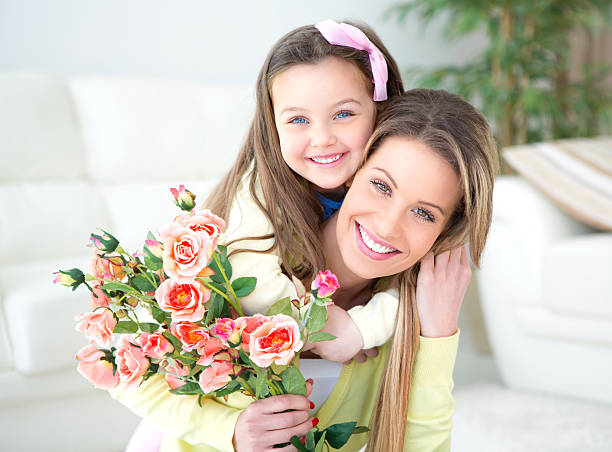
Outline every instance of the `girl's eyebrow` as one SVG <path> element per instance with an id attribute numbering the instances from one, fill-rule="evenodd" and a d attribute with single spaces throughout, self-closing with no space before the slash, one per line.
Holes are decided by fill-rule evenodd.
<path id="1" fill-rule="evenodd" d="M 354 103 L 361 106 L 361 103 L 357 100 L 353 98 L 346 98 L 332 105 L 330 108 L 336 108 L 341 105 L 350 103 Z M 283 108 L 279 114 L 280 115 L 281 115 L 287 112 L 304 112 L 308 109 L 301 107 L 288 106 L 288 107 Z"/>
<path id="2" fill-rule="evenodd" d="M 378 167 L 373 167 L 373 169 L 378 170 L 384 173 L 390 180 L 393 186 L 397 189 L 398 189 L 397 184 L 389 172 L 382 168 Z M 447 216 L 446 215 L 443 209 L 439 206 L 433 203 L 421 200 L 418 201 L 418 202 L 439 210 L 443 216 Z"/>

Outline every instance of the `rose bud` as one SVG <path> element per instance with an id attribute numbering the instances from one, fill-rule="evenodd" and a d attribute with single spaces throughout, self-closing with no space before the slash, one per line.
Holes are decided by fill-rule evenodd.
<path id="1" fill-rule="evenodd" d="M 183 210 L 187 211 L 191 211 L 195 206 L 195 195 L 186 189 L 184 185 L 180 185 L 178 189 L 174 188 L 169 189 L 174 197 L 176 205 Z"/>
<path id="2" fill-rule="evenodd" d="M 73 292 L 77 287 L 85 282 L 85 276 L 82 271 L 76 268 L 74 268 L 67 271 L 61 271 L 53 273 L 59 275 L 52 281 L 57 284 L 61 284 L 67 287 L 72 287 Z"/>
<path id="3" fill-rule="evenodd" d="M 324 272 L 319 271 L 315 279 L 312 283 L 311 288 L 313 293 L 317 298 L 322 299 L 330 296 L 340 287 L 337 278 L 331 271 L 327 270 Z"/>
<path id="4" fill-rule="evenodd" d="M 102 251 L 106 253 L 111 253 L 115 251 L 120 243 L 113 235 L 101 229 L 102 234 L 90 234 L 90 240 L 93 246 Z"/>
<path id="5" fill-rule="evenodd" d="M 163 254 L 163 244 L 159 241 L 147 239 L 145 242 L 144 251 L 150 258 L 161 262 Z"/>

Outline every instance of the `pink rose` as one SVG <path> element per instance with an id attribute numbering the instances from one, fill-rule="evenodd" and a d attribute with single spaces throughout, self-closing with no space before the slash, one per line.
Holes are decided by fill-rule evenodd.
<path id="1" fill-rule="evenodd" d="M 211 334 L 219 338 L 224 345 L 229 346 L 228 341 L 236 344 L 239 342 L 241 335 L 240 329 L 236 325 L 233 319 L 227 318 L 218 318 L 210 330 Z"/>
<path id="2" fill-rule="evenodd" d="M 194 216 L 187 214 L 181 214 L 174 219 L 175 222 L 195 232 L 205 233 L 213 241 L 213 248 L 216 248 L 218 239 L 222 231 L 225 227 L 225 223 L 223 219 L 215 215 L 208 209 L 196 211 Z"/>
<path id="3" fill-rule="evenodd" d="M 210 393 L 225 386 L 231 379 L 231 375 L 233 371 L 233 365 L 226 361 L 214 361 L 212 364 L 201 372 L 199 380 L 199 384 L 204 393 Z"/>
<path id="4" fill-rule="evenodd" d="M 95 281 L 94 279 L 91 283 L 93 293 L 90 294 L 91 302 L 91 310 L 95 309 L 98 307 L 108 307 L 110 299 L 100 288 L 102 285 L 100 281 Z"/>
<path id="5" fill-rule="evenodd" d="M 164 376 L 167 383 L 170 388 L 173 389 L 183 386 L 186 382 L 186 381 L 178 377 L 184 377 L 188 375 L 190 371 L 189 366 L 185 365 L 179 361 L 175 359 L 174 364 L 167 363 L 164 367 L 165 371 L 167 372 Z"/>
<path id="6" fill-rule="evenodd" d="M 319 271 L 315 279 L 311 284 L 311 288 L 313 291 L 318 289 L 317 294 L 317 298 L 325 298 L 331 295 L 340 287 L 337 278 L 331 271 L 327 270 L 324 272 Z"/>
<path id="7" fill-rule="evenodd" d="M 76 358 L 79 362 L 77 369 L 82 376 L 94 384 L 95 387 L 102 389 L 108 389 L 116 387 L 119 383 L 119 377 L 117 373 L 113 374 L 113 364 L 105 359 L 104 360 L 105 353 L 93 345 L 87 345 L 77 353 Z"/>
<path id="8" fill-rule="evenodd" d="M 180 340 L 182 344 L 182 350 L 189 352 L 195 349 L 197 350 L 203 348 L 210 337 L 207 329 L 191 322 L 181 321 L 182 322 L 171 323 L 170 327 L 172 334 Z"/>
<path id="9" fill-rule="evenodd" d="M 269 318 L 251 333 L 249 347 L 251 360 L 260 367 L 268 367 L 273 363 L 281 365 L 286 365 L 292 360 L 296 352 L 302 348 L 303 344 L 300 335 L 299 327 L 297 323 L 293 318 L 283 314 L 279 314 Z"/>
<path id="10" fill-rule="evenodd" d="M 96 343 L 105 348 L 109 348 L 112 338 L 113 330 L 117 322 L 111 310 L 107 308 L 103 308 L 76 316 L 75 320 L 77 321 L 76 330 L 84 333 L 91 343 Z"/>
<path id="11" fill-rule="evenodd" d="M 126 385 L 126 388 L 133 388 L 139 386 L 150 364 L 140 348 L 133 345 L 127 335 L 122 335 L 117 345 L 115 360 L 120 381 Z"/>
<path id="12" fill-rule="evenodd" d="M 160 236 L 162 237 L 164 246 L 163 259 L 163 266 L 164 270 L 171 278 L 175 278 L 179 283 L 190 283 L 202 272 L 206 269 L 207 264 L 211 258 L 214 251 L 213 242 L 208 235 L 193 231 L 177 223 L 173 222 L 160 230 Z"/>
<path id="13" fill-rule="evenodd" d="M 215 337 L 210 337 L 208 341 L 202 346 L 197 349 L 197 351 L 201 356 L 195 364 L 206 366 L 211 365 L 212 361 L 220 351 L 225 350 L 225 348 L 222 343 L 221 340 Z"/>
<path id="14" fill-rule="evenodd" d="M 202 319 L 206 311 L 203 304 L 209 300 L 210 296 L 210 291 L 202 284 L 198 281 L 194 281 L 190 283 L 182 284 L 173 279 L 168 279 L 159 285 L 155 293 L 155 297 L 160 308 L 164 311 L 171 313 L 173 321 L 198 321 Z"/>
<path id="15" fill-rule="evenodd" d="M 123 263 L 122 259 L 118 256 L 101 257 L 102 252 L 96 249 L 95 248 L 90 263 L 90 268 L 93 275 L 98 278 L 121 280 L 126 274 L 124 270 L 122 269 Z"/>
<path id="16" fill-rule="evenodd" d="M 167 354 L 173 352 L 174 348 L 170 342 L 164 337 L 161 332 L 149 333 L 143 332 L 134 342 L 135 344 L 140 346 L 144 355 L 150 358 L 161 359 Z"/>
<path id="17" fill-rule="evenodd" d="M 241 343 L 242 348 L 245 352 L 249 352 L 249 348 L 251 333 L 255 330 L 269 318 L 265 316 L 260 314 L 256 314 L 248 317 L 240 317 L 235 320 L 235 324 L 241 331 L 242 345 Z"/>

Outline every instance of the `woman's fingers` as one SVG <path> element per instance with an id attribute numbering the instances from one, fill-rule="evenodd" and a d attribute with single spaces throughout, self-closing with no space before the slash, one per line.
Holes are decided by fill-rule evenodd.
<path id="1" fill-rule="evenodd" d="M 302 437 L 306 435 L 318 422 L 318 419 L 314 418 L 309 418 L 303 422 L 298 425 L 288 428 L 271 431 L 269 433 L 269 438 L 272 442 L 272 444 L 281 444 L 290 441 L 291 437 L 295 436 Z"/>
<path id="2" fill-rule="evenodd" d="M 310 410 L 310 403 L 306 397 L 298 395 L 289 394 L 283 395 L 275 396 L 260 400 L 258 402 L 261 414 L 269 414 L 280 413 L 289 410 L 302 410 L 306 411 Z"/>

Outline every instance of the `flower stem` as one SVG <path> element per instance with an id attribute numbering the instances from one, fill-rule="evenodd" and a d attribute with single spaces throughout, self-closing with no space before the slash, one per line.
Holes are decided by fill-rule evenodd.
<path id="1" fill-rule="evenodd" d="M 214 254 L 213 256 L 222 275 L 231 293 L 234 300 L 230 303 L 240 317 L 244 315 L 239 302 L 236 294 L 220 262 L 217 254 Z"/>

